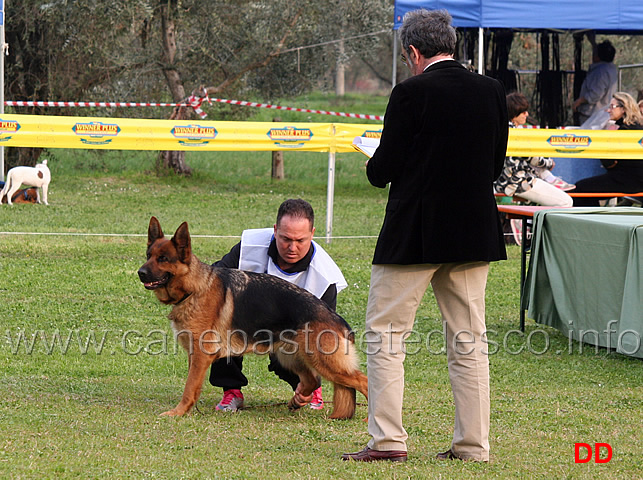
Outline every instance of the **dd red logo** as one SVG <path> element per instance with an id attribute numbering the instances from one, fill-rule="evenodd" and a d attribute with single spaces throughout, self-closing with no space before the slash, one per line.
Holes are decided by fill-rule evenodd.
<path id="1" fill-rule="evenodd" d="M 590 444 L 584 443 L 575 443 L 575 463 L 587 463 L 591 461 L 592 457 L 592 448 Z M 594 445 L 595 455 L 595 463 L 608 463 L 612 457 L 612 449 L 610 445 L 606 443 L 597 443 Z M 603 447 L 607 452 L 606 458 L 601 458 L 601 450 Z M 585 452 L 581 452 L 581 448 L 585 450 Z"/>

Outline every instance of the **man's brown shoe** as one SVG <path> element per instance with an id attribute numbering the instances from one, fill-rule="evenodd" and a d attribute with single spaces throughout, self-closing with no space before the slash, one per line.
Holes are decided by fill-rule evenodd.
<path id="1" fill-rule="evenodd" d="M 398 450 L 384 451 L 379 451 L 367 447 L 363 450 L 355 453 L 346 453 L 341 456 L 342 460 L 369 462 L 384 460 L 399 462 L 407 461 L 407 452 Z"/>
<path id="2" fill-rule="evenodd" d="M 445 452 L 436 454 L 436 459 L 441 460 L 462 460 L 462 459 L 454 454 L 451 449 L 450 449 Z"/>

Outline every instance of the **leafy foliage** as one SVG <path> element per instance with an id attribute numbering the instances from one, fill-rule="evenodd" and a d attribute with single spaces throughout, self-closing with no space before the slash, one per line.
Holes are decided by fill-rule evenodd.
<path id="1" fill-rule="evenodd" d="M 210 1 L 142 0 L 131 1 L 85 0 L 70 2 L 59 0 L 46 3 L 36 0 L 24 0 L 7 4 L 7 40 L 12 49 L 7 61 L 9 95 L 14 99 L 63 100 L 148 99 L 169 100 L 163 71 L 168 68 L 177 69 L 188 93 L 200 85 L 212 86 L 232 95 L 238 92 L 259 91 L 265 98 L 302 92 L 328 81 L 328 75 L 336 61 L 344 62 L 362 48 L 371 47 L 378 42 L 378 37 L 369 37 L 349 43 L 344 58 L 337 59 L 336 44 L 297 51 L 291 49 L 336 40 L 340 38 L 387 28 L 391 17 L 390 3 L 384 0 L 356 1 L 299 1 L 276 0 L 269 2 L 239 0 L 231 7 L 230 2 L 219 0 Z M 171 16 L 175 26 L 174 37 L 177 53 L 171 65 L 163 56 L 162 45 L 167 33 L 161 30 L 161 15 Z M 290 50 L 287 54 L 279 55 L 282 50 Z"/>

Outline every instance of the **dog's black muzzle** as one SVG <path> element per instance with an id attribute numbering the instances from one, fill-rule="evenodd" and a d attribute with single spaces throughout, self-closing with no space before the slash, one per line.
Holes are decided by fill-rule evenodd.
<path id="1" fill-rule="evenodd" d="M 138 270 L 138 275 L 140 280 L 144 285 L 145 289 L 153 290 L 165 286 L 168 282 L 172 275 L 166 272 L 163 276 L 159 278 L 154 275 L 144 266 Z"/>

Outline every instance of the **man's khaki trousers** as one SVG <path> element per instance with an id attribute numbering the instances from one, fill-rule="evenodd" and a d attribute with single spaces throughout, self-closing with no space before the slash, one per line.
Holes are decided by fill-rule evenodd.
<path id="1" fill-rule="evenodd" d="M 483 341 L 485 330 L 485 291 L 489 266 L 488 262 L 467 263 L 402 265 L 373 265 L 366 317 L 366 329 L 368 380 L 368 430 L 372 438 L 367 446 L 376 450 L 407 450 L 406 441 L 408 436 L 402 424 L 402 414 L 404 387 L 404 334 L 413 328 L 416 311 L 429 284 L 431 284 L 443 318 L 447 348 L 448 370 L 455 403 L 455 424 L 451 449 L 459 458 L 483 461 L 489 460 L 489 422 L 490 414 L 488 345 Z"/>

